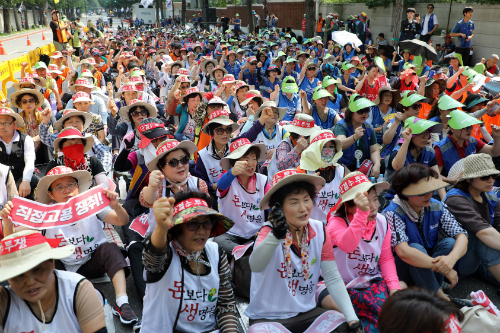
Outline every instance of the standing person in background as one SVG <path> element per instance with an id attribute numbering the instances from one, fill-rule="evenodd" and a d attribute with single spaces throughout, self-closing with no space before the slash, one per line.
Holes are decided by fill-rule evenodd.
<path id="1" fill-rule="evenodd" d="M 401 29 L 399 41 L 410 40 L 415 38 L 416 34 L 417 34 L 421 31 L 420 18 L 418 15 L 416 18 L 416 20 L 414 20 L 415 14 L 415 9 L 413 8 L 408 8 L 406 12 L 407 16 L 407 18 L 402 21 L 401 24 Z"/>
<path id="2" fill-rule="evenodd" d="M 255 12 L 257 11 L 253 10 L 253 14 L 254 26 L 256 36 L 258 33 L 259 35 L 260 20 L 260 16 Z"/>
<path id="3" fill-rule="evenodd" d="M 327 15 L 326 20 L 326 26 L 325 30 L 326 36 L 326 42 L 327 42 L 332 39 L 331 33 L 332 33 L 334 25 L 333 16 L 333 14 L 331 13 Z"/>
<path id="4" fill-rule="evenodd" d="M 305 13 L 302 21 L 302 35 L 304 36 L 301 36 L 305 38 L 305 34 L 306 22 L 306 15 Z"/>
<path id="5" fill-rule="evenodd" d="M 322 13 L 319 13 L 317 23 L 317 27 L 316 31 L 319 36 L 323 39 L 324 35 L 324 31 L 323 29 L 325 25 L 326 21 L 325 20 L 322 16 Z"/>
<path id="6" fill-rule="evenodd" d="M 433 14 L 434 6 L 433 4 L 428 4 L 427 7 L 427 14 L 424 16 L 422 24 L 422 28 L 420 32 L 420 40 L 424 41 L 428 43 L 434 32 L 438 27 L 439 26 L 437 18 L 435 14 Z"/>
<path id="7" fill-rule="evenodd" d="M 220 17 L 220 21 L 222 24 L 222 31 L 224 32 L 229 29 L 229 25 L 230 19 L 227 17 L 226 17 L 225 13 L 223 13 L 221 19 Z"/>
<path id="8" fill-rule="evenodd" d="M 53 42 L 55 47 L 57 51 L 61 51 L 66 48 L 68 41 L 67 33 L 66 29 L 68 28 L 69 24 L 63 23 L 60 19 L 58 10 L 52 10 L 52 20 L 50 23 L 50 28 L 52 29 L 53 37 Z"/>
<path id="9" fill-rule="evenodd" d="M 231 23 L 234 25 L 234 32 L 237 37 L 241 31 L 241 20 L 238 13 L 236 13 L 234 18 Z"/>
<path id="10" fill-rule="evenodd" d="M 475 27 L 474 23 L 471 19 L 473 12 L 473 7 L 465 7 L 463 10 L 464 19 L 460 20 L 455 26 L 452 30 L 450 34 L 451 37 L 459 37 L 460 42 L 460 46 L 456 48 L 456 52 L 462 55 L 463 66 L 469 66 L 471 59 L 470 55 L 471 41 Z"/>

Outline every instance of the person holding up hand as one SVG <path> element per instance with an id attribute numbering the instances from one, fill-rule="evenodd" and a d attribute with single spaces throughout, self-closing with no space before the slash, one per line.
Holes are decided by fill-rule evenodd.
<path id="1" fill-rule="evenodd" d="M 163 197 L 155 201 L 152 212 L 157 223 L 151 235 L 147 237 L 143 254 L 147 283 L 146 296 L 144 300 L 144 313 L 141 331 L 153 333 L 174 332 L 208 332 L 217 326 L 221 333 L 237 333 L 238 329 L 234 298 L 231 283 L 231 274 L 226 254 L 216 243 L 207 241 L 211 237 L 224 235 L 234 224 L 231 219 L 210 208 L 210 198 L 206 193 L 189 191 L 176 193 L 174 197 Z M 213 309 L 213 315 L 202 315 L 200 311 L 181 311 L 185 308 Z M 180 290 L 187 294 L 194 290 L 194 298 L 187 299 Z M 199 290 L 206 290 L 208 295 L 195 292 Z M 172 297 L 172 289 L 177 291 Z"/>
<path id="2" fill-rule="evenodd" d="M 378 314 L 384 301 L 397 291 L 406 287 L 404 283 L 399 282 L 394 261 L 391 245 L 391 231 L 384 216 L 378 213 L 379 204 L 378 195 L 382 190 L 389 188 L 389 184 L 385 182 L 374 184 L 361 172 L 353 172 L 346 175 L 342 180 L 340 184 L 341 193 L 339 202 L 331 209 L 326 230 L 330 238 L 339 271 L 345 283 L 355 310 L 361 322 L 368 332 L 376 332 Z M 319 293 L 318 302 L 323 307 L 334 310 L 338 309 L 327 291 L 320 282 L 319 287 L 325 290 Z M 365 265 L 358 265 L 362 258 L 368 258 Z"/>
<path id="3" fill-rule="evenodd" d="M 220 213 L 226 216 L 234 221 L 234 226 L 225 234 L 214 239 L 226 252 L 229 258 L 232 258 L 232 251 L 236 246 L 248 243 L 254 240 L 254 236 L 262 226 L 264 222 L 264 212 L 257 209 L 260 199 L 264 196 L 267 183 L 267 178 L 266 176 L 256 172 L 260 162 L 263 162 L 267 157 L 267 150 L 265 144 L 253 144 L 246 138 L 241 138 L 232 142 L 230 146 L 230 154 L 220 160 L 220 165 L 226 172 L 221 176 L 217 182 L 217 195 L 219 198 Z"/>
<path id="4" fill-rule="evenodd" d="M 399 170 L 393 179 L 392 186 L 396 194 L 390 205 L 384 209 L 383 213 L 391 226 L 392 234 L 391 243 L 395 256 L 396 267 L 399 279 L 409 285 L 427 289 L 433 292 L 437 296 L 447 301 L 451 301 L 460 308 L 464 306 L 472 306 L 472 302 L 449 297 L 443 292 L 441 287 L 445 277 L 450 281 L 452 289 L 458 282 L 458 275 L 454 267 L 458 260 L 466 254 L 468 244 L 467 233 L 456 220 L 445 204 L 432 198 L 433 192 L 445 187 L 447 183 L 439 179 L 438 173 L 434 170 L 418 163 L 414 163 Z"/>

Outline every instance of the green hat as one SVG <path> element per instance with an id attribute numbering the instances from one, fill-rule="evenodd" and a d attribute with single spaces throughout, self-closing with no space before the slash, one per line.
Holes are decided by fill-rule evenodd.
<path id="1" fill-rule="evenodd" d="M 285 56 L 286 58 L 286 53 L 282 52 L 284 51 L 279 51 L 277 55 L 277 57 L 280 57 Z"/>
<path id="2" fill-rule="evenodd" d="M 481 121 L 460 110 L 454 110 L 450 112 L 450 113 L 447 117 L 449 118 L 448 122 L 448 126 L 456 130 L 465 128 L 474 125 L 483 123 Z"/>
<path id="3" fill-rule="evenodd" d="M 342 70 L 345 71 L 346 71 L 352 68 L 355 68 L 355 66 L 349 62 L 343 62 L 342 65 Z"/>
<path id="4" fill-rule="evenodd" d="M 297 93 L 298 91 L 298 87 L 295 80 L 292 76 L 288 76 L 283 79 L 282 86 L 281 90 L 285 93 Z"/>
<path id="5" fill-rule="evenodd" d="M 432 121 L 423 119 L 416 117 L 412 116 L 405 120 L 405 128 L 411 128 L 413 134 L 417 135 L 422 133 L 428 130 L 432 133 L 438 133 L 443 130 L 443 125 L 437 122 Z"/>
<path id="6" fill-rule="evenodd" d="M 416 68 L 416 66 L 414 64 L 407 62 L 405 64 L 404 62 L 403 69 L 404 70 L 411 68 Z"/>
<path id="7" fill-rule="evenodd" d="M 472 69 L 470 67 L 466 66 L 464 71 L 460 74 L 468 77 L 468 83 L 472 83 L 475 75 L 479 74 L 478 73 Z"/>
<path id="8" fill-rule="evenodd" d="M 332 85 L 336 85 L 341 83 L 341 80 L 339 79 L 334 78 L 334 77 L 327 76 L 323 79 L 322 86 L 322 87 L 326 89 L 328 86 Z"/>
<path id="9" fill-rule="evenodd" d="M 303 44 L 306 44 L 308 41 L 308 39 L 306 38 L 303 39 Z"/>
<path id="10" fill-rule="evenodd" d="M 403 106 L 408 107 L 412 105 L 417 102 L 421 101 L 425 103 L 427 103 L 429 100 L 423 96 L 419 94 L 416 93 L 411 95 L 406 94 L 402 100 L 400 102 Z"/>
<path id="11" fill-rule="evenodd" d="M 197 16 L 195 15 L 197 14 L 193 14 L 193 17 Z"/>
<path id="12" fill-rule="evenodd" d="M 238 12 L 237 14 L 236 12 L 235 16 L 239 16 Z"/>
<path id="13" fill-rule="evenodd" d="M 290 63 L 297 62 L 297 59 L 294 58 L 289 56 L 286 60 L 285 63 Z"/>
<path id="14" fill-rule="evenodd" d="M 482 63 L 478 63 L 474 66 L 473 70 L 480 74 L 484 75 L 485 69 L 485 65 Z"/>
<path id="15" fill-rule="evenodd" d="M 456 58 L 458 60 L 459 60 L 460 65 L 463 66 L 463 62 L 462 55 L 456 52 L 454 52 L 444 58 L 451 58 L 449 59 Z"/>
<path id="16" fill-rule="evenodd" d="M 362 109 L 369 108 L 367 107 L 375 106 L 375 104 L 366 98 L 363 97 L 356 100 L 354 100 L 357 96 L 361 96 L 360 95 L 356 93 L 351 95 L 348 107 L 351 112 L 357 112 Z"/>
<path id="17" fill-rule="evenodd" d="M 342 46 L 338 44 L 334 44 L 334 48 L 337 47 L 341 49 L 342 49 Z"/>
<path id="18" fill-rule="evenodd" d="M 309 62 L 306 67 L 313 66 L 317 68 L 319 67 L 318 64 L 317 64 L 313 62 Z"/>
<path id="19" fill-rule="evenodd" d="M 304 51 L 302 51 L 297 55 L 297 59 L 298 58 L 303 55 L 306 55 L 308 59 L 310 56 L 310 55 Z"/>
<path id="20" fill-rule="evenodd" d="M 438 108 L 441 110 L 448 110 L 455 109 L 460 107 L 464 107 L 465 105 L 457 101 L 449 96 L 445 94 L 439 98 L 438 103 Z"/>
<path id="21" fill-rule="evenodd" d="M 313 94 L 312 100 L 316 100 L 325 97 L 333 97 L 327 90 L 321 87 L 317 87 L 316 91 Z"/>
<path id="22" fill-rule="evenodd" d="M 383 59 L 381 57 L 377 56 L 374 59 L 374 64 L 376 64 L 380 71 L 381 70 L 384 74 L 386 71 Z"/>
<path id="23" fill-rule="evenodd" d="M 290 42 L 293 44 L 299 43 L 298 42 L 295 37 L 292 37 Z"/>
<path id="24" fill-rule="evenodd" d="M 47 65 L 44 62 L 40 61 L 35 64 L 35 69 L 38 69 L 43 68 L 47 69 Z"/>
<path id="25" fill-rule="evenodd" d="M 404 48 L 403 53 L 407 52 L 407 53 L 411 54 L 410 50 L 409 49 L 405 49 Z"/>

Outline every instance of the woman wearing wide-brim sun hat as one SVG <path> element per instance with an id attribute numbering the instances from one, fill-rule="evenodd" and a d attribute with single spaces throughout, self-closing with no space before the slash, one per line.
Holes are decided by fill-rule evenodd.
<path id="1" fill-rule="evenodd" d="M 262 93 L 263 97 L 269 99 L 272 92 L 276 91 L 276 84 L 281 88 L 282 82 L 278 77 L 281 73 L 281 69 L 275 65 L 270 65 L 265 71 L 265 77 L 259 78 L 261 82 L 260 89 Z"/>
<path id="2" fill-rule="evenodd" d="M 300 163 L 300 156 L 305 149 L 309 146 L 310 136 L 321 129 L 320 127 L 316 126 L 312 117 L 306 114 L 298 113 L 295 116 L 293 121 L 288 124 L 282 126 L 284 130 L 290 133 L 290 136 L 283 140 L 278 146 L 274 152 L 272 157 L 267 166 L 267 170 L 268 178 L 271 179 L 279 171 L 292 168 L 297 168 Z"/>
<path id="3" fill-rule="evenodd" d="M 251 294 L 250 303 L 244 313 L 250 318 L 250 325 L 266 322 L 278 322 L 293 333 L 303 332 L 321 315 L 328 310 L 318 306 L 314 290 L 303 293 L 297 292 L 318 284 L 320 275 L 325 279 L 325 283 L 341 313 L 345 316 L 345 321 L 338 326 L 330 328 L 329 332 L 365 332 L 358 320 L 336 265 L 331 243 L 322 222 L 310 218 L 316 194 L 326 183 L 320 176 L 304 174 L 294 168 L 277 172 L 272 179 L 271 187 L 261 200 L 258 207 L 263 210 L 271 208 L 268 221 L 259 230 L 253 251 L 250 256 L 251 278 Z M 280 294 L 280 297 L 270 300 L 267 296 L 271 294 Z M 293 282 L 294 288 L 287 288 Z"/>
<path id="4" fill-rule="evenodd" d="M 377 141 L 381 146 L 383 143 L 383 126 L 386 121 L 384 118 L 388 119 L 390 114 L 397 113 L 395 109 L 399 102 L 401 98 L 401 96 L 398 90 L 393 89 L 389 86 L 384 86 L 379 89 L 377 96 L 374 102 L 375 106 L 372 106 L 372 111 L 368 117 L 367 122 L 371 124 L 376 132 Z"/>
<path id="5" fill-rule="evenodd" d="M 391 227 L 393 235 L 392 244 L 395 254 L 396 267 L 399 279 L 407 284 L 430 290 L 442 299 L 450 301 L 449 297 L 444 294 L 441 287 L 445 277 L 450 281 L 452 289 L 458 282 L 458 275 L 454 268 L 458 260 L 467 253 L 467 233 L 443 203 L 432 198 L 434 192 L 449 185 L 440 179 L 436 171 L 418 163 L 414 163 L 404 167 L 396 173 L 392 183 L 392 187 L 396 195 L 390 204 L 384 209 L 383 213 Z M 462 300 L 450 299 L 460 307 L 465 305 Z"/>
<path id="6" fill-rule="evenodd" d="M 95 92 L 99 91 L 99 88 L 94 85 L 91 84 L 87 79 L 83 78 L 80 78 L 76 80 L 74 84 L 69 87 L 69 89 L 72 93 L 76 93 L 76 87 L 78 87 L 78 86 L 87 88 L 91 89 L 91 92 Z"/>
<path id="7" fill-rule="evenodd" d="M 244 101 L 239 104 L 244 107 L 251 108 L 253 111 L 254 114 L 258 109 L 264 102 L 266 99 L 263 98 L 258 90 L 250 90 L 246 93 Z"/>
<path id="8" fill-rule="evenodd" d="M 65 126 L 64 126 L 67 120 L 70 120 L 71 117 L 79 117 L 82 121 L 82 133 L 87 129 L 88 129 L 92 122 L 92 116 L 90 113 L 76 110 L 77 109 L 66 109 L 63 114 L 61 118 L 57 121 L 55 122 L 53 126 L 55 131 L 59 132 L 63 130 Z"/>
<path id="9" fill-rule="evenodd" d="M 150 171 L 149 182 L 148 186 L 143 188 L 140 193 L 139 198 L 141 205 L 150 209 L 148 235 L 152 232 L 156 224 L 151 208 L 156 200 L 162 197 L 168 197 L 178 192 L 185 191 L 200 191 L 208 193 L 208 189 L 205 181 L 189 173 L 189 162 L 193 154 L 197 151 L 197 147 L 192 142 L 187 140 L 180 142 L 176 140 L 169 139 L 162 142 L 157 148 L 156 155 L 147 165 L 148 170 Z"/>
<path id="10" fill-rule="evenodd" d="M 378 213 L 379 206 L 378 195 L 381 191 L 389 189 L 389 183 L 383 182 L 374 184 L 363 174 L 357 171 L 347 174 L 340 183 L 340 199 L 336 206 L 330 211 L 326 230 L 330 238 L 338 268 L 352 301 L 353 306 L 364 327 L 370 332 L 377 332 L 376 327 L 379 313 L 383 304 L 388 297 L 405 286 L 399 283 L 391 247 L 391 230 L 384 216 Z M 317 291 L 318 303 L 328 309 L 333 309 L 331 297 L 320 283 Z M 380 258 L 376 260 L 368 260 L 365 266 L 359 265 L 358 258 L 353 258 L 352 254 L 354 252 L 362 258 Z M 364 281 L 359 284 L 361 275 Z"/>
<path id="11" fill-rule="evenodd" d="M 493 145 L 487 145 L 482 141 L 472 137 L 473 126 L 482 123 L 481 121 L 460 110 L 452 110 L 448 116 L 448 127 L 449 129 L 447 137 L 441 140 L 434 145 L 435 155 L 442 176 L 447 177 L 449 171 L 453 165 L 460 159 L 476 153 L 484 153 L 489 155 L 495 157 L 500 155 L 500 127 L 495 125 L 491 126 L 493 141 Z"/>
<path id="12" fill-rule="evenodd" d="M 331 130 L 320 130 L 313 133 L 310 138 L 310 145 L 302 152 L 298 169 L 303 170 L 308 174 L 314 174 L 319 173 L 319 176 L 325 179 L 325 185 L 316 201 L 311 214 L 311 218 L 327 223 L 327 215 L 331 208 L 337 203 L 339 196 L 339 186 L 342 179 L 349 170 L 344 165 L 337 163 L 342 155 L 342 142 L 334 136 Z"/>
<path id="13" fill-rule="evenodd" d="M 472 260 L 461 260 L 465 267 L 460 266 L 461 275 L 466 276 L 478 271 L 481 277 L 493 284 L 500 285 L 500 276 L 498 272 L 500 268 L 500 251 L 490 239 L 500 236 L 496 227 L 499 213 L 497 209 L 498 203 L 498 197 L 494 190 L 494 183 L 500 172 L 496 169 L 491 156 L 484 154 L 472 154 L 454 164 L 449 173 L 449 178 L 456 180 L 454 188 L 450 189 L 443 200 L 457 220 L 468 233 L 468 251 L 465 257 L 471 257 Z"/>
<path id="14" fill-rule="evenodd" d="M 75 250 L 75 246 L 71 244 L 61 245 L 62 239 L 52 239 L 44 237 L 40 232 L 32 230 L 24 230 L 9 235 L 0 241 L 0 280 L 9 282 L 9 287 L 0 287 L 0 306 L 6 311 L 2 313 L 3 329 L 7 332 L 33 331 L 40 332 L 45 331 L 49 332 L 60 331 L 82 332 L 82 328 L 79 322 L 81 316 L 86 315 L 85 327 L 90 327 L 97 332 L 106 328 L 103 311 L 102 301 L 91 282 L 76 273 L 56 270 L 54 262 L 72 255 Z M 40 292 L 30 293 L 22 288 L 28 278 L 37 281 L 37 288 Z M 73 308 L 73 304 L 81 305 L 85 312 L 76 314 Z M 57 309 L 56 313 L 49 311 L 53 306 Z"/>
<path id="15" fill-rule="evenodd" d="M 87 135 L 83 136 L 78 129 L 70 126 L 63 129 L 59 134 L 53 145 L 56 155 L 60 152 L 62 152 L 62 156 L 57 157 L 49 162 L 47 166 L 47 170 L 50 170 L 57 166 L 65 166 L 70 168 L 73 170 L 85 170 L 89 172 L 94 180 L 96 185 L 102 184 L 107 188 L 109 184 L 102 164 L 96 156 L 91 156 L 87 154 L 92 148 L 94 144 L 94 140 L 93 136 Z"/>
<path id="16" fill-rule="evenodd" d="M 208 241 L 210 237 L 222 235 L 233 226 L 233 221 L 211 208 L 210 197 L 204 193 L 187 191 L 178 193 L 172 198 L 161 198 L 154 203 L 152 215 L 158 217 L 158 225 L 146 242 L 144 252 L 147 288 L 144 304 L 144 316 L 141 330 L 152 333 L 173 332 L 211 332 L 217 326 L 223 332 L 233 332 L 237 324 L 237 320 L 234 303 L 231 275 L 227 258 L 225 254 L 216 243 Z M 182 290 L 206 290 L 204 298 L 173 299 L 169 288 L 175 280 Z M 186 306 L 190 308 L 198 307 L 202 309 L 210 308 L 214 311 L 212 316 L 195 316 L 181 309 Z M 154 276 L 161 276 L 161 279 L 150 280 Z M 165 264 L 158 264 L 166 259 Z"/>
<path id="17" fill-rule="evenodd" d="M 220 83 L 220 87 L 219 88 L 214 94 L 215 96 L 219 97 L 226 102 L 227 102 L 229 98 L 232 94 L 232 89 L 236 83 L 235 77 L 231 74 L 226 74 Z"/>

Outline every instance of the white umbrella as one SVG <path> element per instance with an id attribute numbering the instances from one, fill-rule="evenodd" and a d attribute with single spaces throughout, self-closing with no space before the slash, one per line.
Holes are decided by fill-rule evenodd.
<path id="1" fill-rule="evenodd" d="M 351 33 L 348 32 L 344 30 L 345 31 L 337 31 L 333 33 L 332 38 L 334 41 L 343 46 L 350 42 L 353 45 L 357 47 L 361 46 L 363 44 L 355 34 Z"/>

